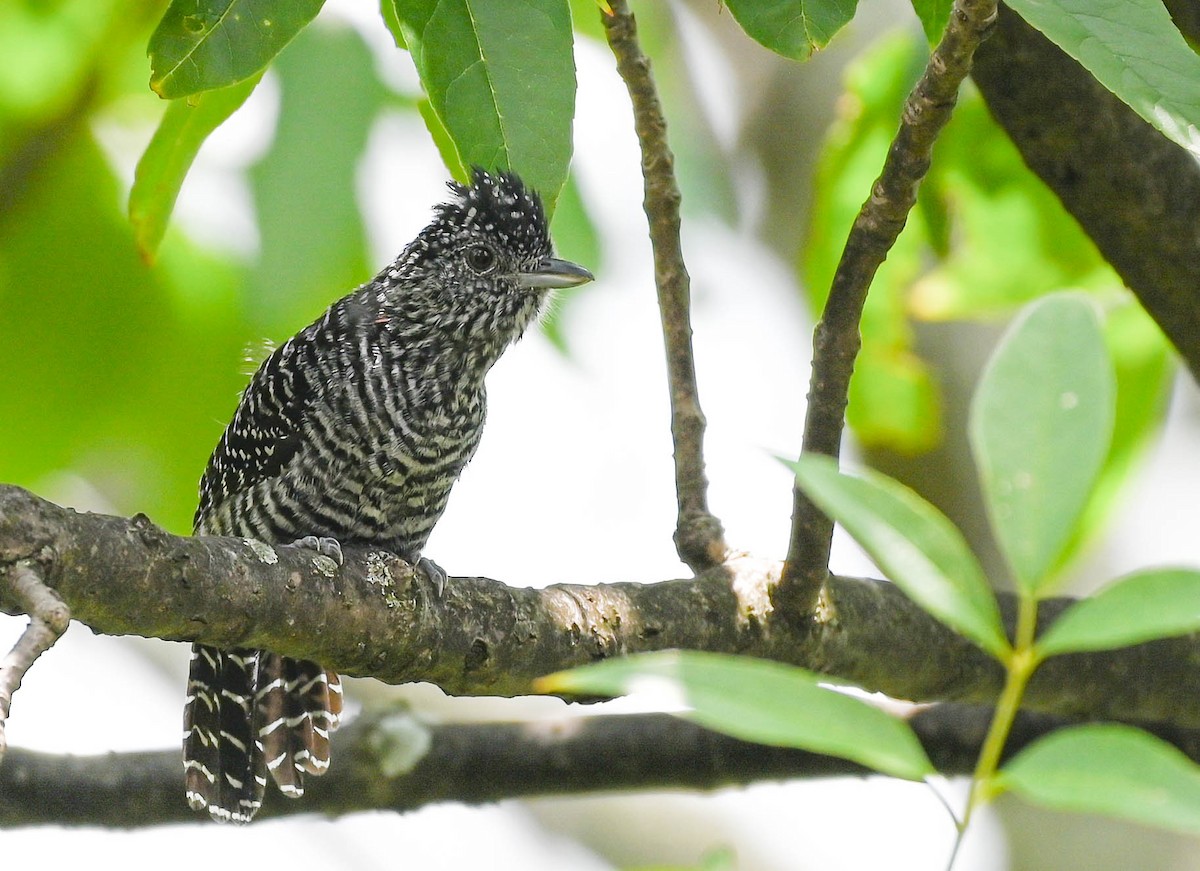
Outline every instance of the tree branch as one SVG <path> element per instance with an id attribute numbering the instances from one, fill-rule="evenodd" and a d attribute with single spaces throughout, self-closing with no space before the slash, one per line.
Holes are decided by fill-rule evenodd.
<path id="1" fill-rule="evenodd" d="M 1200 234 L 1200 171 L 1194 158 L 1150 126 L 1077 63 L 1006 7 L 1002 7 L 994 37 L 979 52 L 973 76 L 992 113 L 1019 149 L 1026 163 L 1056 194 L 1182 355 L 1194 378 L 1200 381 Z M 1176 15 L 1177 20 L 1195 29 L 1195 16 Z"/>
<path id="2" fill-rule="evenodd" d="M 609 2 L 611 13 L 600 13 L 606 36 L 630 96 L 641 153 L 644 182 L 644 210 L 648 218 L 655 268 L 655 275 L 667 360 L 678 513 L 674 539 L 679 556 L 696 574 L 723 563 L 728 551 L 721 522 L 708 510 L 703 441 L 706 422 L 699 401 L 693 356 L 690 314 L 690 280 L 682 254 L 680 238 L 680 193 L 674 177 L 674 158 L 667 141 L 665 121 L 648 60 L 638 45 L 635 19 L 625 0 Z"/>
<path id="3" fill-rule="evenodd" d="M 928 170 L 933 143 L 951 115 L 960 85 L 970 69 L 974 52 L 995 21 L 997 0 L 955 0 L 944 36 L 932 54 L 923 75 L 906 100 L 900 126 L 880 174 L 854 222 L 835 273 L 823 313 L 814 333 L 812 369 L 802 450 L 839 457 L 850 378 L 861 343 L 859 325 L 870 282 L 904 226 L 915 201 L 919 185 Z M 791 537 L 781 583 L 772 594 L 775 607 L 782 613 L 804 617 L 815 609 L 827 576 L 833 524 L 798 488 L 794 487 Z"/>
<path id="4" fill-rule="evenodd" d="M 746 654 L 840 676 L 901 700 L 991 703 L 999 691 L 1004 674 L 997 663 L 914 605 L 895 586 L 882 581 L 832 577 L 826 590 L 833 609 L 806 621 L 774 620 L 767 594 L 779 565 L 743 558 L 693 578 L 651 584 L 557 585 L 542 590 L 512 587 L 486 578 L 451 578 L 443 598 L 436 598 L 425 577 L 392 555 L 346 547 L 343 567 L 302 548 L 267 546 L 237 538 L 171 536 L 138 515 L 133 520 L 66 510 L 15 487 L 0 486 L 0 575 L 21 560 L 30 559 L 78 620 L 105 634 L 132 634 L 230 647 L 268 648 L 286 656 L 317 661 L 339 672 L 395 683 L 428 681 L 455 695 L 516 695 L 528 693 L 533 678 L 617 654 L 672 648 Z M 1025 708 L 1059 715 L 1169 723 L 1200 728 L 1200 637 L 1187 636 L 1115 651 L 1053 658 L 1036 673 L 1026 693 Z M 1037 625 L 1047 627 L 1073 600 L 1043 602 Z M 1010 629 L 1016 609 L 1012 597 L 1000 596 Z M 0 584 L 0 606 L 21 610 Z"/>
<path id="5" fill-rule="evenodd" d="M 24 676 L 36 660 L 56 642 L 66 629 L 70 620 L 69 610 L 57 594 L 43 583 L 37 570 L 27 561 L 19 561 L 6 575 L 0 575 L 0 581 L 7 581 L 8 592 L 24 613 L 30 616 L 30 622 L 10 652 L 0 663 L 0 762 L 4 757 L 7 746 L 5 724 L 11 710 L 12 696 L 19 687 Z"/>
<path id="6" fill-rule="evenodd" d="M 314 812 L 330 816 L 379 809 L 407 811 L 443 800 L 476 804 L 521 797 L 658 789 L 706 790 L 770 780 L 862 775 L 871 773 L 851 762 L 805 751 L 747 743 L 666 714 L 576 717 L 520 723 L 424 724 L 401 710 L 366 713 L 333 736 L 337 763 L 325 776 L 308 781 L 304 801 L 287 801 L 275 796 L 263 805 L 259 820 Z M 180 758 L 177 750 L 78 757 L 14 750 L 0 771 L 0 828 L 43 824 L 131 828 L 182 822 L 208 823 L 190 811 L 182 799 Z M 986 708 L 943 704 L 914 714 L 909 721 L 937 769 L 946 776 L 970 773 L 992 713 Z M 1043 735 L 1074 722 L 1038 715 L 1019 716 L 1005 751 L 1009 756 Z M 1159 734 L 1200 762 L 1200 734 L 1170 730 Z"/>

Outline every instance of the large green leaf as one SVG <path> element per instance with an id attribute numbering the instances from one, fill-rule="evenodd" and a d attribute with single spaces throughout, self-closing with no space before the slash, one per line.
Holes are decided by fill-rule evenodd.
<path id="1" fill-rule="evenodd" d="M 325 0 L 173 0 L 151 38 L 148 48 L 151 64 L 150 87 L 162 97 L 172 99 L 233 85 L 261 71 L 320 11 Z"/>
<path id="2" fill-rule="evenodd" d="M 576 87 L 570 10 L 567 0 L 516 0 L 501 3 L 484 0 L 393 0 L 400 27 L 434 111 L 453 141 L 462 165 L 515 170 L 542 195 L 550 213 L 568 174 Z"/>
<path id="3" fill-rule="evenodd" d="M 152 261 L 164 234 L 182 184 L 196 156 L 207 137 L 243 104 L 258 83 L 260 76 L 255 76 L 231 87 L 203 93 L 192 102 L 183 100 L 173 101 L 167 108 L 154 135 L 138 163 L 129 199 L 129 217 L 134 229 L 134 239 L 145 261 Z"/>
<path id="4" fill-rule="evenodd" d="M 1016 580 L 1025 591 L 1038 594 L 1054 579 L 1053 571 L 1071 539 L 1109 449 L 1114 417 L 1114 374 L 1094 308 L 1086 298 L 1074 293 L 1047 297 L 1025 310 L 1006 334 L 982 376 L 971 406 L 969 434 L 993 528 Z"/>
<path id="5" fill-rule="evenodd" d="M 1200 835 L 1200 769 L 1178 749 L 1140 730 L 1125 725 L 1099 724 L 1066 729 L 1049 735 L 1020 753 L 996 775 L 996 785 L 1034 803 L 1057 810 L 1111 816 L 1151 826 Z"/>
<path id="6" fill-rule="evenodd" d="M 725 0 L 729 11 L 749 36 L 765 47 L 788 58 L 803 60 L 826 45 L 835 34 L 854 17 L 858 0 Z"/>
<path id="7" fill-rule="evenodd" d="M 893 776 L 918 781 L 933 773 L 933 768 L 911 729 L 904 722 L 855 697 L 819 685 L 829 679 L 802 669 L 750 658 L 689 651 L 666 651 L 613 659 L 542 678 L 535 686 L 542 692 L 619 695 L 635 691 L 641 686 L 658 686 L 687 706 L 686 716 L 704 726 L 746 740 L 772 745 L 795 747 L 848 759 Z"/>
<path id="8" fill-rule="evenodd" d="M 862 478 L 840 474 L 835 463 L 825 456 L 806 454 L 790 465 L 795 471 L 798 485 L 819 508 L 843 526 L 895 584 L 928 612 L 1001 660 L 1010 652 L 994 596 L 979 565 L 959 531 L 944 515 L 908 488 L 887 477 L 866 471 Z"/>
<path id="9" fill-rule="evenodd" d="M 1161 0 L 1121 0 L 1099 3 L 1094 0 L 1014 0 L 1008 5 L 1091 72 L 1096 79 L 1171 140 L 1200 156 L 1200 58 L 1186 43 Z"/>
<path id="10" fill-rule="evenodd" d="M 1118 580 L 1095 595 L 1078 602 L 1061 615 L 1037 643 L 1038 652 L 1044 656 L 1075 652 L 1113 649 L 1165 637 L 1200 631 L 1200 572 L 1186 569 L 1157 569 L 1137 573 Z"/>

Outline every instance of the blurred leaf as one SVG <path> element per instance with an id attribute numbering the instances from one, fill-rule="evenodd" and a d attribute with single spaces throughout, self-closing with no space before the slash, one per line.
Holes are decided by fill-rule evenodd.
<path id="1" fill-rule="evenodd" d="M 1062 614 L 1037 642 L 1038 653 L 1047 657 L 1066 653 L 1115 649 L 1156 639 L 1200 631 L 1200 572 L 1184 569 L 1155 569 L 1141 572 L 1119 579 L 1089 598 L 1079 601 Z"/>
<path id="2" fill-rule="evenodd" d="M 1159 828 L 1200 835 L 1200 769 L 1178 749 L 1136 728 L 1113 724 L 1095 724 L 1060 730 L 1038 741 L 1014 757 L 996 776 L 996 787 L 1013 792 L 1029 802 L 1060 811 L 1105 815 Z"/>
<path id="3" fill-rule="evenodd" d="M 897 481 L 866 471 L 861 478 L 840 474 L 834 461 L 825 456 L 803 453 L 797 462 L 786 463 L 795 471 L 797 482 L 808 498 L 830 517 L 842 525 L 891 580 L 920 607 L 1002 661 L 1010 651 L 995 598 L 978 563 L 958 529 L 933 506 Z"/>
<path id="4" fill-rule="evenodd" d="M 1052 571 L 1069 541 L 1109 449 L 1113 424 L 1115 387 L 1112 368 L 1093 305 L 1078 293 L 1049 296 L 1026 309 L 1012 325 L 984 371 L 971 405 L 969 435 L 991 521 L 1018 586 L 1035 595 L 1045 590 L 1053 576 Z"/>
<path id="5" fill-rule="evenodd" d="M 905 343 L 898 342 L 893 345 L 864 347 L 855 362 L 854 374 L 850 386 L 847 419 L 865 446 L 886 445 L 905 452 L 916 453 L 932 450 L 940 442 L 941 426 L 941 394 L 925 362 L 905 347 Z"/>
<path id="6" fill-rule="evenodd" d="M 920 20 L 927 39 L 931 45 L 936 44 L 940 39 L 948 22 L 953 0 L 912 0 L 912 5 Z"/>
<path id="7" fill-rule="evenodd" d="M 599 235 L 587 211 L 573 174 L 565 186 L 551 225 L 552 234 L 557 252 L 560 256 L 586 266 L 595 273 L 599 271 L 601 263 L 601 247 Z M 553 296 L 548 310 L 541 323 L 544 333 L 558 350 L 565 354 L 567 350 L 566 338 L 562 331 L 562 317 L 568 306 L 582 293 L 588 292 L 590 284 L 579 288 L 557 291 Z"/>
<path id="8" fill-rule="evenodd" d="M 1188 46 L 1160 0 L 1127 0 L 1098 4 L 1091 0 L 1012 0 L 1010 7 L 1069 54 L 1139 115 L 1173 141 L 1200 157 L 1200 57 Z"/>
<path id="9" fill-rule="evenodd" d="M 802 669 L 750 658 L 691 651 L 665 651 L 611 659 L 545 677 L 536 682 L 537 691 L 615 696 L 637 691 L 641 686 L 665 689 L 672 697 L 680 696 L 689 709 L 684 716 L 704 726 L 744 740 L 773 745 L 793 747 L 844 758 L 896 777 L 918 781 L 933 773 L 933 768 L 908 724 L 857 698 L 819 685 L 830 679 Z"/>
<path id="10" fill-rule="evenodd" d="M 325 0 L 172 0 L 148 46 L 151 68 L 150 88 L 163 97 L 173 99 L 233 85 L 263 70 L 270 62 L 320 11 Z"/>
<path id="11" fill-rule="evenodd" d="M 212 364 L 226 354 L 233 356 L 246 340 L 238 317 L 231 317 L 236 274 L 230 265 L 188 249 L 179 237 L 169 238 L 162 249 L 160 269 L 150 269 L 138 258 L 129 223 L 120 210 L 121 185 L 84 126 L 58 141 L 10 209 L 0 216 L 0 332 L 7 337 L 4 363 L 0 368 L 0 418 L 10 423 L 0 427 L 0 480 L 34 488 L 47 498 L 130 514 L 141 510 L 177 533 L 189 531 L 200 471 L 223 426 L 216 415 L 231 412 L 237 396 L 237 373 Z"/>
<path id="12" fill-rule="evenodd" d="M 1027 169 L 1019 153 L 991 116 L 975 88 L 967 87 L 963 91 L 953 117 L 936 144 L 931 169 L 919 193 L 921 218 L 942 225 L 943 246 L 934 250 L 938 257 L 908 290 L 908 309 L 913 316 L 925 320 L 1004 317 L 1031 300 L 1060 289 L 1086 289 L 1110 294 L 1123 284 L 1051 191 Z"/>
<path id="13" fill-rule="evenodd" d="M 735 19 L 750 37 L 765 47 L 781 55 L 796 60 L 804 60 L 826 45 L 835 34 L 854 17 L 858 0 L 726 0 L 725 4 Z"/>
<path id="14" fill-rule="evenodd" d="M 490 169 L 513 169 L 541 195 L 551 215 L 569 168 L 576 84 L 570 11 L 567 0 L 527 0 L 521 3 L 497 3 L 480 0 L 393 0 L 403 35 L 435 112 L 453 140 L 462 163 Z"/>
<path id="15" fill-rule="evenodd" d="M 248 300 L 250 319 L 263 336 L 283 338 L 318 315 L 326 306 L 371 276 L 366 236 L 356 194 L 358 169 L 375 118 L 388 97 L 377 78 L 371 53 L 353 29 L 309 28 L 280 55 L 275 66 L 282 94 L 276 134 L 270 150 L 250 172 L 261 235 L 261 255 L 252 276 Z"/>
<path id="16" fill-rule="evenodd" d="M 184 179 L 205 139 L 244 103 L 256 86 L 261 76 L 254 76 L 237 85 L 201 94 L 193 103 L 181 100 L 172 102 L 167 108 L 155 133 L 138 163 L 129 199 L 129 215 L 134 231 L 134 238 L 143 259 L 152 262 L 169 220 Z"/>

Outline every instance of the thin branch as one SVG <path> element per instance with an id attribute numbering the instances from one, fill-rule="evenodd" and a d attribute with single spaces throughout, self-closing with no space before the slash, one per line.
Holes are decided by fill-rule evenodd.
<path id="1" fill-rule="evenodd" d="M 1194 157 L 1154 129 L 1075 61 L 1004 6 L 994 36 L 981 51 L 972 75 L 993 115 L 1015 143 L 1027 164 L 1056 194 L 1179 351 L 1195 379 L 1200 380 L 1200 282 L 1197 277 L 1200 252 L 1200 170 Z M 1177 3 L 1177 21 L 1192 29 L 1191 38 L 1200 38 L 1194 4 Z"/>
<path id="2" fill-rule="evenodd" d="M 273 794 L 264 805 L 258 819 L 318 813 L 330 816 L 379 809 L 406 811 L 445 800 L 477 804 L 522 797 L 656 789 L 708 790 L 763 781 L 862 775 L 870 773 L 852 762 L 805 751 L 747 743 L 665 714 L 576 717 L 518 723 L 424 724 L 401 710 L 366 713 L 334 736 L 336 763 L 325 777 L 309 779 L 303 801 L 289 801 Z M 0 773 L 0 828 L 42 824 L 134 828 L 180 822 L 207 823 L 207 819 L 189 811 L 182 797 L 180 756 L 177 750 L 78 757 L 14 750 Z M 944 775 L 968 774 L 987 726 L 989 709 L 943 704 L 914 714 L 910 722 L 936 767 Z M 1025 714 L 1016 723 L 1006 751 L 1010 754 L 1071 721 Z M 1200 760 L 1200 740 L 1193 731 L 1163 734 L 1196 760 Z"/>
<path id="3" fill-rule="evenodd" d="M 638 45 L 635 19 L 625 0 L 612 0 L 609 13 L 601 12 L 605 33 L 630 96 L 641 153 L 644 182 L 644 210 L 648 218 L 655 268 L 655 275 L 667 360 L 678 513 L 674 539 L 679 556 L 695 573 L 724 563 L 728 551 L 721 522 L 708 509 L 703 444 L 705 420 L 699 401 L 693 357 L 690 315 L 690 280 L 683 258 L 680 240 L 680 194 L 674 175 L 674 158 L 667 141 L 666 124 L 648 60 Z"/>
<path id="4" fill-rule="evenodd" d="M 13 694 L 19 688 L 26 673 L 36 660 L 56 642 L 66 629 L 70 620 L 70 612 L 59 596 L 43 583 L 36 568 L 27 561 L 19 561 L 6 573 L 0 572 L 0 580 L 7 588 L 7 593 L 30 619 L 29 624 L 12 649 L 0 663 L 0 762 L 4 757 L 7 746 L 5 724 L 10 713 Z"/>
<path id="5" fill-rule="evenodd" d="M 995 20 L 997 0 L 955 0 L 944 36 L 932 54 L 923 75 L 906 100 L 900 126 L 880 174 L 853 225 L 839 263 L 820 323 L 815 330 L 811 379 L 802 450 L 835 457 L 839 456 L 850 377 L 861 343 L 859 324 L 870 282 L 904 226 L 928 167 L 934 142 L 951 115 L 960 85 L 970 70 L 973 54 Z M 802 616 L 814 611 L 827 576 L 833 523 L 795 487 L 791 539 L 780 586 L 773 593 L 773 601 L 782 614 Z"/>
<path id="6" fill-rule="evenodd" d="M 647 584 L 557 585 L 544 589 L 515 588 L 487 578 L 451 578 L 441 599 L 423 577 L 393 555 L 346 547 L 343 567 L 300 547 L 272 547 L 235 538 L 171 536 L 142 517 L 129 519 L 71 512 L 18 488 L 0 486 L 0 569 L 30 558 L 79 621 L 104 634 L 132 634 L 230 647 L 266 648 L 294 658 L 315 660 L 339 672 L 397 683 L 427 680 L 456 695 L 521 695 L 537 676 L 619 654 L 673 648 L 745 654 L 835 674 L 898 699 L 991 703 L 1000 691 L 1004 673 L 996 662 L 917 607 L 891 583 L 834 576 L 826 587 L 832 613 L 806 621 L 774 620 L 766 591 L 777 578 L 778 564 L 742 558 L 690 578 Z M 1023 703 L 1027 709 L 1068 716 L 1167 723 L 1200 728 L 1200 636 L 1185 636 L 1111 652 L 1055 657 L 1036 672 Z M 1073 600 L 1043 602 L 1037 625 L 1048 627 Z M 1009 626 L 1016 611 L 1013 598 L 1000 596 Z M 0 608 L 21 609 L 0 586 Z"/>

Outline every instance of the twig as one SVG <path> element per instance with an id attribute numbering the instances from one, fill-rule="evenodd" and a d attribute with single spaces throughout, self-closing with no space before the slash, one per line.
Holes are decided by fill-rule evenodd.
<path id="1" fill-rule="evenodd" d="M 6 747 L 5 725 L 11 709 L 12 696 L 19 687 L 24 676 L 36 659 L 53 645 L 66 629 L 70 620 L 70 611 L 55 591 L 43 584 L 35 567 L 29 561 L 19 561 L 1 578 L 5 583 L 8 594 L 30 618 L 30 623 L 10 652 L 0 663 L 0 762 L 4 758 Z"/>
<path id="2" fill-rule="evenodd" d="M 924 73 L 906 100 L 900 126 L 880 174 L 854 222 L 841 257 L 821 319 L 815 330 L 812 370 L 802 450 L 837 457 L 840 451 L 849 383 L 861 341 L 859 325 L 867 292 L 875 273 L 902 230 L 915 201 L 919 184 L 928 170 L 933 143 L 952 113 L 960 84 L 970 70 L 974 52 L 996 19 L 996 0 L 955 0 L 944 36 L 932 54 Z M 773 603 L 781 613 L 801 619 L 815 609 L 827 574 L 833 524 L 795 487 L 791 537 L 781 582 L 773 594 Z"/>
<path id="3" fill-rule="evenodd" d="M 920 701 L 950 700 L 991 703 L 1002 688 L 1003 672 L 995 661 L 920 609 L 891 583 L 834 576 L 826 588 L 837 619 L 773 622 L 766 590 L 777 580 L 779 564 L 741 558 L 693 577 L 647 584 L 556 585 L 543 589 L 519 588 L 485 578 L 451 578 L 440 600 L 423 577 L 397 558 L 347 546 L 341 568 L 303 548 L 254 546 L 239 538 L 171 536 L 142 517 L 131 519 L 71 512 L 15 487 L 0 486 L 0 564 L 12 564 L 36 550 L 48 554 L 43 579 L 71 609 L 73 618 L 104 634 L 131 634 L 233 647 L 267 648 L 295 658 L 315 660 L 339 672 L 397 683 L 428 681 L 455 695 L 517 695 L 527 693 L 534 677 L 618 654 L 675 647 L 752 655 L 835 674 L 892 697 Z M 1194 663 L 1200 660 L 1200 637 L 1186 636 L 1110 652 L 1056 657 L 1037 670 L 1022 704 L 1028 709 L 1069 716 L 1155 721 L 1200 728 L 1200 695 Z M 1059 599 L 1042 603 L 1037 625 L 1047 627 L 1075 600 Z M 0 583 L 0 610 L 23 611 Z M 1010 627 L 1016 610 L 1012 596 L 999 595 Z"/>
<path id="4" fill-rule="evenodd" d="M 287 801 L 276 795 L 269 796 L 258 819 L 316 813 L 332 816 L 366 810 L 409 810 L 445 800 L 478 805 L 510 798 L 645 789 L 704 790 L 768 780 L 814 778 L 867 774 L 859 765 L 840 759 L 786 748 L 750 744 L 665 714 L 572 717 L 520 723 L 423 724 L 400 710 L 365 713 L 333 736 L 335 763 L 326 776 L 308 781 L 303 801 Z M 180 793 L 180 758 L 177 750 L 79 757 L 14 750 L 0 773 L 0 828 L 41 824 L 130 828 L 182 822 L 204 823 L 207 819 L 189 811 Z M 988 723 L 989 709 L 941 704 L 918 713 L 909 720 L 937 769 L 945 775 L 969 773 Z M 1010 755 L 1050 731 L 1074 722 L 1023 713 L 1019 716 L 1008 745 Z M 1178 731 L 1161 736 L 1199 760 L 1197 734 Z M 412 763 L 400 771 L 389 768 L 397 757 Z"/>
<path id="5" fill-rule="evenodd" d="M 690 313 L 690 280 L 683 258 L 680 240 L 680 193 L 674 177 L 674 158 L 667 141 L 665 121 L 648 60 L 639 47 L 635 19 L 625 0 L 614 0 L 609 5 L 612 12 L 601 12 L 605 33 L 630 96 L 641 153 L 644 182 L 644 210 L 648 218 L 655 268 L 655 275 L 667 360 L 678 513 L 674 542 L 681 559 L 696 573 L 723 563 L 728 551 L 721 522 L 708 510 L 703 444 L 705 419 L 700 405 L 694 367 Z"/>

